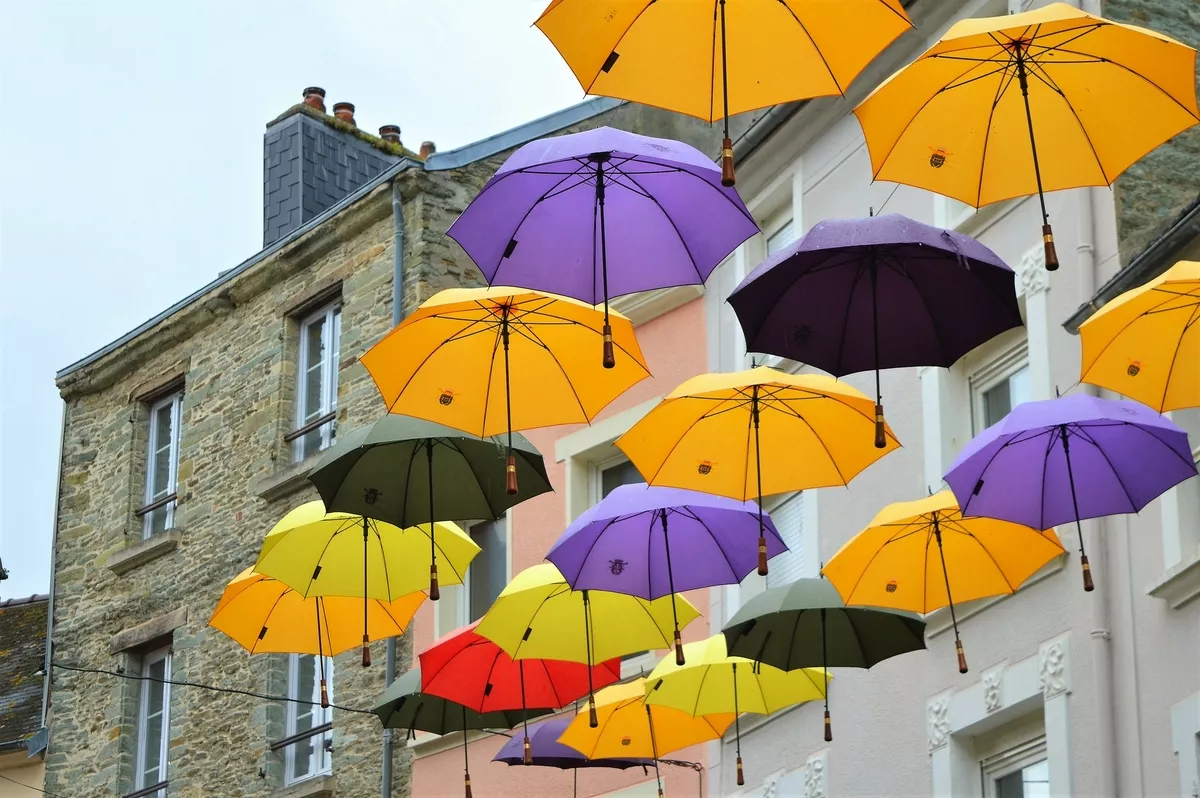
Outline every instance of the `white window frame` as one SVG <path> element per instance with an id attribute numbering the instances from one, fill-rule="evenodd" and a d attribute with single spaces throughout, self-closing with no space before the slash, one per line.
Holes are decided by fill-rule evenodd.
<path id="1" fill-rule="evenodd" d="M 288 659 L 287 693 L 289 700 L 286 711 L 285 737 L 290 737 L 298 733 L 298 715 L 304 705 L 295 702 L 300 700 L 311 701 L 312 722 L 309 728 L 315 728 L 332 721 L 332 707 L 320 707 L 320 663 L 318 657 L 312 657 L 314 672 L 312 696 L 302 696 L 298 694 L 301 656 L 309 655 L 289 654 Z M 332 739 L 332 730 L 309 738 L 312 743 L 308 766 L 304 775 L 294 775 L 297 753 L 295 743 L 285 748 L 285 784 L 290 785 L 332 773 L 332 755 L 327 748 Z M 333 695 L 334 662 L 332 658 L 324 656 L 327 691 L 331 702 Z"/>
<path id="2" fill-rule="evenodd" d="M 160 661 L 164 662 L 163 682 L 142 679 L 139 688 L 136 721 L 137 748 L 135 758 L 135 790 L 141 790 L 154 785 L 145 781 L 148 758 L 152 753 L 146 750 L 146 731 L 149 721 L 147 713 L 148 705 L 152 690 L 162 690 L 161 730 L 159 750 L 157 753 L 159 778 L 157 783 L 167 782 L 168 755 L 170 734 L 170 686 L 169 681 L 171 677 L 171 650 L 169 646 L 146 653 L 141 657 L 140 674 L 146 676 L 151 665 Z"/>
<path id="3" fill-rule="evenodd" d="M 307 372 L 311 364 L 307 331 L 314 323 L 323 322 L 322 333 L 322 349 L 325 355 L 321 362 L 322 397 L 316 418 L 337 410 L 338 392 L 338 363 L 340 356 L 340 316 L 343 306 L 340 300 L 328 304 L 301 320 L 297 361 L 297 377 L 294 410 L 295 429 L 299 429 L 306 424 L 304 407 L 307 403 Z M 298 462 L 331 446 L 336 440 L 335 425 L 332 421 L 320 427 L 320 444 L 315 452 L 305 452 L 305 435 L 293 440 L 293 461 Z"/>
<path id="4" fill-rule="evenodd" d="M 182 415 L 183 391 L 179 390 L 160 398 L 150 406 L 148 422 L 148 435 L 143 506 L 147 506 L 157 500 L 155 496 L 161 488 L 157 490 L 154 481 L 156 470 L 155 455 L 161 444 L 158 440 L 157 415 L 164 408 L 170 408 L 171 440 L 168 445 L 168 488 L 161 494 L 165 497 L 176 492 L 177 486 Z M 155 518 L 160 511 L 165 515 L 164 531 L 174 528 L 174 516 L 177 500 L 173 500 L 162 507 L 143 514 L 143 539 L 151 537 Z"/>
<path id="5" fill-rule="evenodd" d="M 1164 571 L 1146 590 L 1149 595 L 1166 601 L 1174 609 L 1178 609 L 1200 597 L 1200 477 L 1193 477 L 1168 490 L 1159 500 L 1162 516 L 1161 530 Z M 1186 409 L 1165 414 L 1187 431 L 1194 446 L 1192 450 L 1193 459 L 1200 465 L 1200 410 Z"/>
<path id="6" fill-rule="evenodd" d="M 1171 722 L 1172 747 L 1178 761 L 1180 793 L 1181 798 L 1194 798 L 1200 788 L 1200 691 L 1173 705 L 1170 712 Z"/>
<path id="7" fill-rule="evenodd" d="M 597 503 L 602 500 L 603 484 L 603 472 L 614 467 L 630 462 L 628 458 L 621 453 L 603 461 L 595 463 L 590 466 L 590 501 L 589 506 Z"/>
<path id="8" fill-rule="evenodd" d="M 970 429 L 973 437 L 984 431 L 986 418 L 985 394 L 1022 370 L 1030 367 L 1027 341 L 1023 335 L 1020 341 L 990 359 L 983 365 L 974 370 L 968 379 L 970 394 Z M 1031 383 L 1030 394 L 1033 399 L 1033 391 Z"/>
<path id="9" fill-rule="evenodd" d="M 441 599 L 434 603 L 434 632 L 437 639 L 472 622 L 470 615 L 470 582 L 473 563 L 468 566 L 461 585 L 442 585 L 441 590 Z M 506 580 L 511 580 L 513 573 L 512 509 L 497 521 L 503 524 L 505 539 L 505 558 Z M 490 520 L 484 519 L 460 523 L 463 529 L 469 536 L 471 527 L 481 523 L 490 523 Z M 446 617 L 448 611 L 444 608 L 453 602 L 453 617 Z M 451 626 L 444 626 L 448 620 Z"/>
<path id="10" fill-rule="evenodd" d="M 1000 753 L 984 759 L 979 763 L 983 779 L 983 798 L 997 798 L 996 782 L 1000 779 L 1045 761 L 1049 766 L 1045 735 L 1044 733 Z"/>

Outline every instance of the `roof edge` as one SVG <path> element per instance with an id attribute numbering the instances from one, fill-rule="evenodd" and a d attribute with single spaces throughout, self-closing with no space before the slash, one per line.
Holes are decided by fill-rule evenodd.
<path id="1" fill-rule="evenodd" d="M 45 602 L 49 601 L 49 594 L 34 594 L 27 597 L 13 597 L 0 602 L 0 608 Z"/>

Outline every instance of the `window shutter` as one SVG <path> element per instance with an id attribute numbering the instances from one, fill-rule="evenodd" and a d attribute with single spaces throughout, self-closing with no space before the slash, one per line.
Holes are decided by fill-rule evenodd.
<path id="1" fill-rule="evenodd" d="M 776 505 L 769 514 L 789 550 L 773 558 L 770 562 L 766 579 L 768 588 L 793 582 L 805 574 L 805 557 L 803 528 L 804 506 L 804 493 L 795 493 Z"/>

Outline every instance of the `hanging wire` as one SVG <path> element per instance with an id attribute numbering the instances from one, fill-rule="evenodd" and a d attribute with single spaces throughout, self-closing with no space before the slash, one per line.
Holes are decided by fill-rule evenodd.
<path id="1" fill-rule="evenodd" d="M 38 787 L 18 781 L 5 775 L 0 772 L 0 779 L 6 781 L 23 788 L 34 791 L 53 798 L 68 798 L 63 794 L 50 792 Z"/>

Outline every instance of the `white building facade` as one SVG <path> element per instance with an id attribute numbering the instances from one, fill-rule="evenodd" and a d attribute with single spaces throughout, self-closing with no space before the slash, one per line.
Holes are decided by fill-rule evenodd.
<path id="1" fill-rule="evenodd" d="M 865 671 L 837 669 L 830 693 L 834 741 L 824 742 L 820 701 L 764 718 L 747 717 L 740 726 L 747 784 L 736 786 L 732 735 L 709 750 L 709 795 L 744 797 L 923 796 L 1006 798 L 1013 796 L 1200 796 L 1200 547 L 1200 478 L 1172 490 L 1137 515 L 1083 522 L 1096 590 L 1083 592 L 1075 527 L 1057 529 L 1068 553 L 1042 570 L 1012 596 L 964 604 L 957 614 L 970 671 L 959 675 L 945 611 L 928 617 L 928 651 L 904 655 Z M 1080 343 L 1063 322 L 1120 268 L 1114 191 L 1105 188 L 1062 191 L 1046 196 L 1062 266 L 1053 273 L 1045 271 L 1037 197 L 973 209 L 917 189 L 872 181 L 870 159 L 852 109 L 886 76 L 915 57 L 962 17 L 999 15 L 1043 4 L 1026 0 L 920 0 L 909 10 L 919 30 L 903 37 L 861 76 L 845 98 L 820 99 L 801 106 L 738 162 L 738 189 L 764 232 L 738 249 L 710 279 L 705 295 L 710 370 L 731 371 L 749 366 L 740 329 L 725 298 L 758 261 L 825 219 L 894 212 L 976 237 L 1014 268 L 1026 326 L 987 343 L 948 369 L 906 369 L 882 373 L 887 418 L 902 446 L 842 488 L 768 499 L 767 508 L 785 507 L 790 544 L 798 548 L 784 573 L 810 577 L 887 503 L 920 498 L 941 486 L 943 474 L 965 442 L 994 421 L 999 408 L 1079 390 Z M 764 581 L 752 574 L 742 586 L 710 591 L 714 633 Z M 1200 459 L 1200 410 L 1172 414 L 1190 433 Z M 873 396 L 873 376 L 860 373 L 846 380 Z M 1085 0 L 1084 9 L 1097 14 L 1099 4 Z"/>

